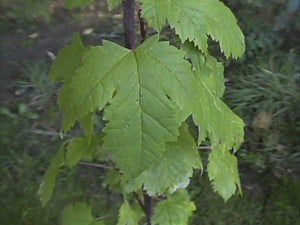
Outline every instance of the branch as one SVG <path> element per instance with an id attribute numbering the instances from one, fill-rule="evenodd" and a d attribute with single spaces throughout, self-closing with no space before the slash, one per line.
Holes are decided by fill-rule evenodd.
<path id="1" fill-rule="evenodd" d="M 145 23 L 144 20 L 141 15 L 141 11 L 140 4 L 142 3 L 137 3 L 137 10 L 139 21 L 140 30 L 141 40 L 142 44 L 145 41 L 146 37 Z"/>
<path id="2" fill-rule="evenodd" d="M 124 32 L 124 39 L 125 47 L 129 48 L 130 49 L 135 49 L 137 42 L 135 30 L 135 0 L 127 0 L 123 2 L 123 10 L 124 16 L 123 20 Z"/>

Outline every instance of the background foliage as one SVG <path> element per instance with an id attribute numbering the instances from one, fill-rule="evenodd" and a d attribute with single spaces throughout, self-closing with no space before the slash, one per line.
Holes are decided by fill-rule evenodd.
<path id="1" fill-rule="evenodd" d="M 59 184 L 55 195 L 48 208 L 42 208 L 36 196 L 39 183 L 50 159 L 61 143 L 57 108 L 55 102 L 57 87 L 48 81 L 48 72 L 52 54 L 70 41 L 73 32 L 81 31 L 88 43 L 99 43 L 99 36 L 121 42 L 122 38 L 120 16 L 118 10 L 110 14 L 106 11 L 103 1 L 80 13 L 71 13 L 62 8 L 64 1 L 35 1 L 1 0 L 1 92 L 0 125 L 1 130 L 0 181 L 1 205 L 5 205 L 0 213 L 0 224 L 48 225 L 59 224 L 60 212 L 68 203 L 90 199 L 94 210 L 93 214 L 103 218 L 109 224 L 113 224 L 123 197 L 107 189 L 114 184 L 112 180 L 103 180 L 107 170 L 80 166 L 74 171 L 64 170 L 59 178 Z M 300 219 L 299 211 L 300 141 L 300 66 L 300 25 L 299 0 L 266 1 L 254 0 L 243 1 L 227 0 L 226 2 L 234 11 L 247 38 L 247 54 L 240 62 L 229 62 L 225 60 L 227 85 L 225 101 L 246 121 L 246 141 L 238 155 L 242 175 L 243 197 L 237 196 L 226 204 L 211 190 L 207 177 L 196 174 L 189 188 L 198 210 L 193 219 L 193 224 L 238 224 L 272 224 L 289 225 L 296 224 Z M 208 153 L 203 150 L 203 158 Z"/>

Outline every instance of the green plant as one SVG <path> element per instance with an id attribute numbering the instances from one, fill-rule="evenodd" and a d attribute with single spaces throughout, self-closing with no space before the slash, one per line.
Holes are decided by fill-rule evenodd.
<path id="1" fill-rule="evenodd" d="M 197 212 L 193 217 L 192 224 L 197 225 L 211 225 L 215 224 L 222 225 L 227 225 L 231 224 L 236 225 L 264 225 L 268 224 L 281 225 L 288 225 L 297 224 L 300 218 L 299 207 L 299 196 L 297 190 L 299 190 L 299 181 L 286 177 L 280 182 L 276 182 L 272 181 L 272 189 L 265 195 L 257 196 L 256 193 L 244 191 L 243 198 L 238 198 L 238 196 L 234 196 L 228 203 L 224 203 L 220 198 L 213 193 L 209 186 L 209 182 L 206 176 L 203 176 L 199 179 L 194 179 L 189 187 L 192 199 L 195 201 L 197 208 Z"/>
<path id="2" fill-rule="evenodd" d="M 226 57 L 241 57 L 245 49 L 244 37 L 232 12 L 219 0 L 192 0 L 188 1 L 174 0 L 139 0 L 142 15 L 140 19 L 142 40 L 146 38 L 143 24 L 144 20 L 157 31 L 161 31 L 165 26 L 167 21 L 183 43 L 180 49 L 169 45 L 168 41 L 160 41 L 159 34 L 150 37 L 137 47 L 137 38 L 135 32 L 135 6 L 137 2 L 133 0 L 108 0 L 110 10 L 123 3 L 124 19 L 125 48 L 109 41 L 103 41 L 103 46 L 87 47 L 82 44 L 79 36 L 75 36 L 72 44 L 60 52 L 51 70 L 51 76 L 54 81 L 63 83 L 59 96 L 59 105 L 63 118 L 62 130 L 68 132 L 78 122 L 85 132 L 85 137 L 77 137 L 66 141 L 54 157 L 42 183 L 39 192 L 42 203 L 46 204 L 53 192 L 56 178 L 62 166 L 72 168 L 82 160 L 102 162 L 93 165 L 113 170 L 110 174 L 124 196 L 124 200 L 119 213 L 119 225 L 144 223 L 166 225 L 185 225 L 196 208 L 185 190 L 194 169 L 203 169 L 197 147 L 205 140 L 209 138 L 212 150 L 210 154 L 207 170 L 214 189 L 227 201 L 237 190 L 241 191 L 236 158 L 231 150 L 237 150 L 243 140 L 243 122 L 221 100 L 224 90 L 223 66 L 208 52 L 208 41 L 209 37 L 218 42 Z M 89 206 L 79 203 L 67 208 L 63 216 L 63 225 L 75 224 L 79 221 L 81 225 L 104 224 L 92 216 Z M 91 0 L 68 0 L 67 8 L 83 7 L 91 3 Z M 199 130 L 197 137 L 192 137 L 186 120 L 190 117 Z M 95 125 L 96 118 L 103 115 L 105 126 L 100 133 Z"/>
<path id="3" fill-rule="evenodd" d="M 260 66 L 253 65 L 241 68 L 242 74 L 239 74 L 235 79 L 231 81 L 231 88 L 228 89 L 226 96 L 228 102 L 243 118 L 246 122 L 248 135 L 244 145 L 240 155 L 243 160 L 243 164 L 258 168 L 260 173 L 268 171 L 267 176 L 270 176 L 270 172 L 277 177 L 285 175 L 296 175 L 298 170 L 297 165 L 299 161 L 299 139 L 300 131 L 299 126 L 300 122 L 299 113 L 299 107 L 300 97 L 299 93 L 300 85 L 300 68 L 298 62 L 299 58 L 295 50 L 291 50 L 288 54 L 278 54 L 273 56 L 265 63 L 262 61 Z"/>
<path id="4" fill-rule="evenodd" d="M 42 21 L 49 22 L 50 20 L 51 13 L 50 12 L 50 4 L 53 0 L 27 0 L 26 2 L 21 0 L 0 0 L 0 3 L 3 8 L 3 13 L 1 16 L 1 23 L 3 19 L 3 26 L 7 26 L 4 22 L 8 23 L 12 21 L 22 25 L 26 25 L 31 24 L 37 20 L 37 19 Z"/>

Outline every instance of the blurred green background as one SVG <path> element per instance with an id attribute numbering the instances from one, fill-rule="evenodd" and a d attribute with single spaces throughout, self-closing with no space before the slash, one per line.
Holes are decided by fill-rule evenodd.
<path id="1" fill-rule="evenodd" d="M 108 181 L 104 179 L 107 171 L 103 169 L 80 166 L 71 171 L 64 169 L 60 175 L 54 197 L 47 207 L 42 208 L 37 196 L 38 187 L 51 158 L 62 142 L 56 97 L 58 86 L 52 84 L 48 77 L 49 68 L 58 50 L 70 42 L 73 33 L 80 32 L 88 44 L 99 44 L 102 38 L 122 42 L 122 17 L 119 10 L 108 12 L 104 0 L 96 1 L 94 5 L 82 11 L 66 11 L 63 0 L 0 0 L 1 62 L 0 111 L 0 175 L 0 225 L 54 225 L 59 224 L 60 215 L 63 208 L 68 204 L 78 200 L 88 201 L 94 207 L 94 214 L 104 219 L 109 224 L 115 224 L 116 217 L 122 197 L 117 193 L 108 189 Z M 211 190 L 207 177 L 197 172 L 188 188 L 197 206 L 197 211 L 192 219 L 192 224 L 199 225 L 296 225 L 300 223 L 300 0 L 226 0 L 225 2 L 234 12 L 246 36 L 247 51 L 244 57 L 237 61 L 229 61 L 222 58 L 226 66 L 226 79 L 227 87 L 224 99 L 246 122 L 246 140 L 238 154 L 243 191 L 243 196 L 236 196 L 225 204 L 221 198 Z M 202 156 L 206 157 L 207 153 L 203 151 Z"/>

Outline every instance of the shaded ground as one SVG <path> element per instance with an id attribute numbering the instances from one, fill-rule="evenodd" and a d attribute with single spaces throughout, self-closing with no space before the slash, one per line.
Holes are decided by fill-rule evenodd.
<path id="1" fill-rule="evenodd" d="M 19 21 L 9 21 L 6 31 L 1 34 L 0 40 L 1 46 L 0 76 L 1 82 L 0 91 L 0 102 L 6 104 L 13 100 L 16 90 L 16 80 L 24 79 L 24 71 L 30 62 L 43 61 L 47 63 L 51 63 L 51 53 L 55 55 L 59 49 L 69 43 L 74 33 L 79 32 L 84 34 L 89 43 L 99 44 L 102 37 L 115 40 L 120 40 L 122 31 L 120 26 L 121 22 L 121 15 L 117 12 L 110 13 L 106 10 L 106 6 L 103 2 L 98 5 L 96 9 L 87 10 L 79 14 L 71 13 L 63 8 L 63 4 L 58 1 L 52 6 L 51 15 L 52 20 L 48 23 L 41 21 L 37 18 L 32 22 L 35 26 L 27 26 L 22 24 L 18 24 Z"/>
<path id="2" fill-rule="evenodd" d="M 62 141 L 60 137 L 60 121 L 56 101 L 57 86 L 51 83 L 48 76 L 50 66 L 59 49 L 65 46 L 71 41 L 73 34 L 78 32 L 82 34 L 85 42 L 91 44 L 99 44 L 102 38 L 120 42 L 122 38 L 121 17 L 119 11 L 107 12 L 105 1 L 101 1 L 95 8 L 90 8 L 83 11 L 68 11 L 63 8 L 63 1 L 57 0 L 48 8 L 46 4 L 46 12 L 51 14 L 44 17 L 34 17 L 28 11 L 29 17 L 26 17 L 25 12 L 19 6 L 19 0 L 1 0 L 1 7 L 0 66 L 0 146 L 1 150 L 0 159 L 0 191 L 1 195 L 0 204 L 5 205 L 5 209 L 0 212 L 0 224 L 25 225 L 53 225 L 58 223 L 61 210 L 67 203 L 78 199 L 89 198 L 98 207 L 106 210 L 103 214 L 110 216 L 109 211 L 111 207 L 115 215 L 116 211 L 115 198 L 102 187 L 104 171 L 97 169 L 81 167 L 70 173 L 65 173 L 58 182 L 57 192 L 52 201 L 47 207 L 43 209 L 37 197 L 37 189 L 53 155 L 57 150 Z M 70 190 L 70 196 L 66 196 L 67 191 Z M 76 187 L 72 186 L 76 182 Z"/>

